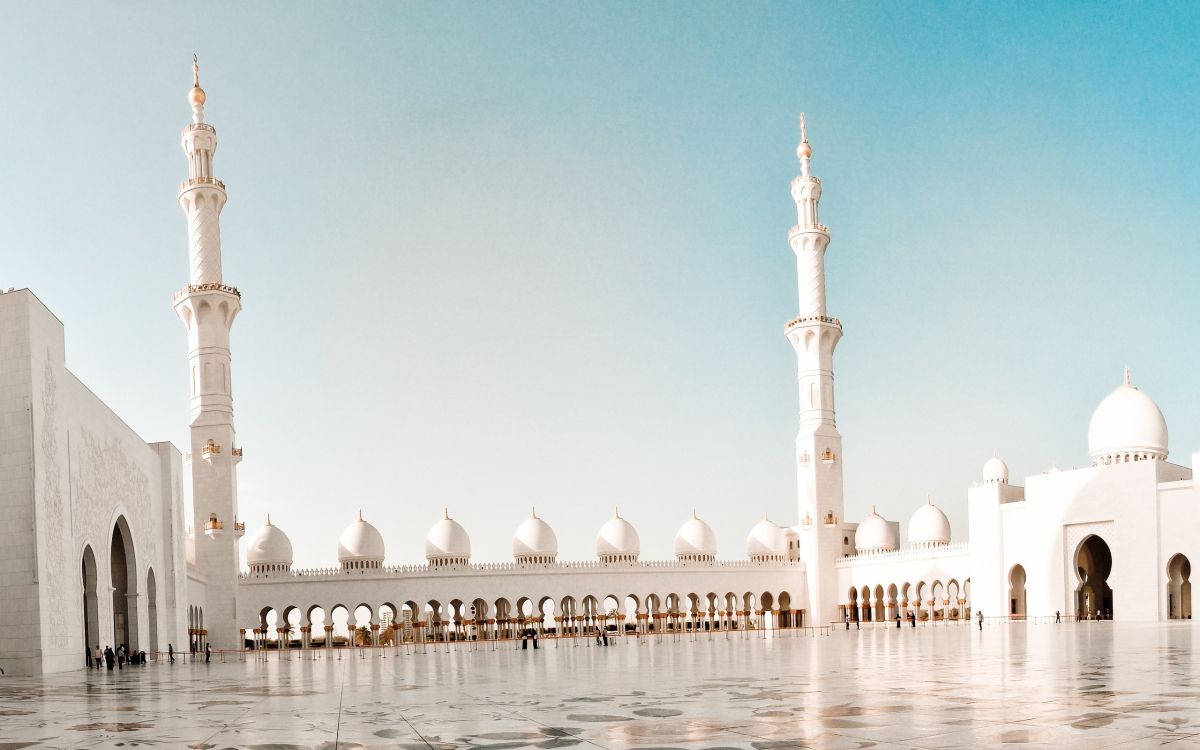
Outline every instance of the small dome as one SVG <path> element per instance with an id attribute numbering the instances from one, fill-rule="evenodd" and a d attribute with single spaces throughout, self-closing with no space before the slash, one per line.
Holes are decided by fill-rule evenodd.
<path id="1" fill-rule="evenodd" d="M 596 539 L 597 555 L 601 558 L 623 558 L 636 559 L 640 553 L 640 537 L 632 524 L 620 516 L 618 511 L 614 509 L 614 515 L 601 528 Z"/>
<path id="2" fill-rule="evenodd" d="M 1151 398 L 1129 382 L 1129 374 L 1126 368 L 1124 382 L 1101 402 L 1092 415 L 1088 433 L 1089 455 L 1094 465 L 1137 460 L 1164 459 L 1168 456 L 1168 435 L 1166 422 L 1159 408 Z"/>
<path id="3" fill-rule="evenodd" d="M 1007 484 L 1009 476 L 1008 465 L 995 454 L 984 464 L 983 471 L 983 479 L 986 484 Z"/>
<path id="4" fill-rule="evenodd" d="M 715 558 L 717 545 L 716 535 L 710 526 L 694 513 L 692 518 L 688 519 L 678 530 L 674 540 L 674 549 L 677 559 L 711 560 Z"/>
<path id="5" fill-rule="evenodd" d="M 556 535 L 550 525 L 536 515 L 535 509 L 530 518 L 525 520 L 517 529 L 513 537 L 513 555 L 518 561 L 530 558 L 556 558 L 558 549 Z"/>
<path id="6" fill-rule="evenodd" d="M 751 530 L 746 540 L 747 555 L 752 559 L 785 559 L 788 555 L 788 540 L 784 529 L 765 516 Z"/>
<path id="7" fill-rule="evenodd" d="M 446 510 L 443 518 L 438 520 L 431 528 L 425 537 L 425 552 L 427 560 L 469 560 L 471 553 L 470 538 L 463 526 L 449 517 Z"/>
<path id="8" fill-rule="evenodd" d="M 897 546 L 897 540 L 893 529 L 884 518 L 876 513 L 873 506 L 871 512 L 859 525 L 855 532 L 855 547 L 859 553 L 871 553 L 896 550 Z"/>
<path id="9" fill-rule="evenodd" d="M 947 516 L 928 499 L 927 503 L 918 508 L 909 520 L 908 531 L 908 540 L 911 546 L 920 547 L 939 546 L 949 544 L 951 539 L 951 528 Z"/>
<path id="10" fill-rule="evenodd" d="M 272 524 L 268 515 L 266 524 L 255 533 L 248 543 L 246 557 L 247 563 L 251 565 L 264 565 L 269 564 L 290 566 L 293 561 L 293 550 L 289 539 L 284 532 Z"/>
<path id="11" fill-rule="evenodd" d="M 341 535 L 338 546 L 338 562 L 361 561 L 382 562 L 385 555 L 385 548 L 382 536 L 374 526 L 364 520 L 360 512 L 358 519 L 348 526 Z"/>

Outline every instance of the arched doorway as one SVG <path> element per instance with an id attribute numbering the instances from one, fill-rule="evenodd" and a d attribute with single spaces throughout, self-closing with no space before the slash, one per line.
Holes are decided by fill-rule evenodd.
<path id="1" fill-rule="evenodd" d="M 158 651 L 158 632 L 157 613 L 156 590 L 156 581 L 153 569 L 149 569 L 147 575 L 147 600 L 149 649 L 152 653 Z"/>
<path id="2" fill-rule="evenodd" d="M 1168 619 L 1191 619 L 1191 593 L 1190 576 L 1191 568 L 1189 559 L 1184 554 L 1175 554 L 1168 563 Z"/>
<path id="3" fill-rule="evenodd" d="M 86 648 L 91 649 L 99 647 L 100 642 L 98 612 L 97 583 L 97 566 L 94 554 L 89 544 L 83 550 L 81 570 L 82 574 L 84 642 Z"/>
<path id="4" fill-rule="evenodd" d="M 1111 619 L 1114 610 L 1113 593 L 1107 581 L 1112 568 L 1112 553 L 1106 542 L 1099 536 L 1091 535 L 1081 543 L 1075 554 L 1075 569 L 1079 583 L 1076 589 L 1076 609 L 1078 617 L 1090 619 Z"/>
<path id="5" fill-rule="evenodd" d="M 1018 564 L 1012 567 L 1009 576 L 1009 598 L 1010 608 L 1009 615 L 1016 618 L 1023 618 L 1027 615 L 1026 582 L 1026 573 L 1022 565 Z"/>
<path id="6" fill-rule="evenodd" d="M 132 652 L 138 650 L 137 571 L 135 552 L 131 534 L 125 518 L 120 516 L 114 526 L 110 549 L 110 568 L 112 589 L 114 640 L 114 648 L 120 644 L 126 644 Z"/>

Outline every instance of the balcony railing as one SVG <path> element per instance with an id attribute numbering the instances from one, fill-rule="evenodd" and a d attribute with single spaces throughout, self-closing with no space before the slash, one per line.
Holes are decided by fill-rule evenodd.
<path id="1" fill-rule="evenodd" d="M 196 178 L 190 178 L 181 182 L 178 189 L 182 191 L 188 188 L 199 185 L 213 185 L 219 187 L 224 190 L 225 186 L 222 180 L 209 177 L 200 177 Z"/>

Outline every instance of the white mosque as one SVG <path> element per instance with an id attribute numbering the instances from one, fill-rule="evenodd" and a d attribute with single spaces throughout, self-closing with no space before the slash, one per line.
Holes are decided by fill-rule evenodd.
<path id="1" fill-rule="evenodd" d="M 241 558 L 236 469 L 243 457 L 233 422 L 230 329 L 241 308 L 241 293 L 222 278 L 220 216 L 227 198 L 224 183 L 213 175 L 217 130 L 205 121 L 205 95 L 194 67 L 191 119 L 180 136 L 189 171 L 177 194 L 188 226 L 189 281 L 173 298 L 188 338 L 192 439 L 186 455 L 169 443 L 146 443 L 66 368 L 63 324 L 26 288 L 0 294 L 0 586 L 0 665 L 11 674 L 41 674 L 82 668 L 86 646 L 124 643 L 147 652 L 192 646 L 322 648 L 468 639 L 512 639 L 532 629 L 545 635 L 589 634 L 600 628 L 623 634 L 793 628 L 847 621 L 963 621 L 977 610 L 1018 620 L 1056 615 L 1150 621 L 1191 617 L 1190 557 L 1200 555 L 1200 498 L 1189 467 L 1169 463 L 1166 422 L 1155 403 L 1126 377 L 1097 407 L 1088 430 L 1089 468 L 1040 474 L 1015 485 L 999 456 L 985 462 L 980 482 L 967 490 L 969 542 L 953 543 L 947 516 L 929 501 L 916 509 L 906 525 L 907 546 L 901 546 L 901 525 L 872 512 L 857 524 L 844 521 L 841 436 L 835 422 L 833 356 L 843 325 L 826 311 L 824 259 L 831 234 L 818 218 L 822 182 L 809 171 L 812 151 L 802 125 L 800 173 L 790 187 L 800 219 L 787 235 L 798 264 L 799 315 L 784 326 L 797 355 L 800 406 L 796 456 L 799 512 L 788 527 L 762 518 L 749 531 L 744 557 L 720 559 L 713 529 L 693 512 L 675 535 L 673 560 L 642 560 L 637 529 L 616 510 L 598 532 L 594 558 L 561 559 L 554 529 L 534 511 L 515 529 L 511 562 L 473 562 L 469 534 L 448 513 L 434 522 L 426 539 L 426 565 L 388 565 L 384 536 L 359 513 L 338 538 L 336 567 L 297 570 L 287 535 L 269 519 L 251 537 Z M 182 486 L 191 478 L 194 513 L 185 519 Z"/>

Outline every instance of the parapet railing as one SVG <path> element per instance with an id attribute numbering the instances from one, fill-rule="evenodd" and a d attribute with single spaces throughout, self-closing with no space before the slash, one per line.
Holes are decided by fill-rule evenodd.
<path id="1" fill-rule="evenodd" d="M 313 568 L 294 568 L 289 571 L 275 571 L 263 574 L 240 573 L 239 580 L 259 580 L 324 577 L 419 575 L 452 575 L 470 572 L 509 572 L 539 570 L 557 571 L 618 569 L 622 570 L 661 569 L 691 570 L 698 569 L 728 570 L 733 569 L 793 569 L 803 567 L 802 561 L 780 560 L 759 561 L 752 560 L 684 561 L 670 560 L 608 561 L 566 561 L 550 563 L 527 563 L 505 562 L 473 563 L 462 565 L 443 565 L 413 564 L 355 569 L 343 569 L 339 567 Z"/>
<path id="2" fill-rule="evenodd" d="M 915 547 L 884 552 L 868 553 L 863 553 L 842 557 L 836 560 L 836 566 L 846 566 L 856 562 L 863 562 L 879 560 L 894 561 L 910 559 L 918 559 L 933 556 L 951 556 L 964 553 L 969 551 L 969 543 L 956 543 L 939 546 Z"/>

